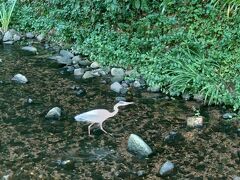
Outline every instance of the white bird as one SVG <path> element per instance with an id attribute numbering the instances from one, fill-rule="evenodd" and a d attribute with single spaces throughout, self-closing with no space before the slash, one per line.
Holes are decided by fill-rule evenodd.
<path id="1" fill-rule="evenodd" d="M 79 122 L 86 122 L 91 123 L 88 127 L 88 134 L 90 135 L 91 126 L 94 124 L 99 124 L 100 128 L 103 132 L 108 133 L 103 129 L 102 125 L 104 121 L 111 117 L 115 116 L 118 112 L 119 111 L 118 107 L 121 106 L 125 106 L 131 104 L 133 104 L 133 102 L 131 102 L 119 101 L 118 103 L 114 105 L 114 111 L 112 112 L 107 111 L 109 110 L 103 109 L 98 109 L 89 111 L 75 116 L 74 119 Z"/>

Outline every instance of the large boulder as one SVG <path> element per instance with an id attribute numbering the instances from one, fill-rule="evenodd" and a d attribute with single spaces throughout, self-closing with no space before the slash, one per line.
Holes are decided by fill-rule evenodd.
<path id="1" fill-rule="evenodd" d="M 143 139 L 136 135 L 135 134 L 131 134 L 128 140 L 128 150 L 134 154 L 140 157 L 147 157 L 153 153 L 152 149 L 143 141 Z"/>

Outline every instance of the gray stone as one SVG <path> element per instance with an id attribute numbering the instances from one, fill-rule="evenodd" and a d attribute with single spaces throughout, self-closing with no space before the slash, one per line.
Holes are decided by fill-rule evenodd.
<path id="1" fill-rule="evenodd" d="M 33 53 L 37 53 L 37 49 L 35 47 L 31 46 L 27 46 L 20 48 L 25 51 L 27 51 Z"/>
<path id="2" fill-rule="evenodd" d="M 94 76 L 91 71 L 86 71 L 83 76 L 82 78 L 85 79 L 93 78 Z"/>
<path id="3" fill-rule="evenodd" d="M 165 176 L 169 175 L 173 172 L 174 168 L 174 164 L 170 161 L 165 162 L 161 167 L 160 170 L 160 172 L 159 172 L 161 176 Z"/>
<path id="4" fill-rule="evenodd" d="M 50 110 L 49 111 L 45 117 L 47 119 L 60 119 L 61 113 L 61 109 L 59 107 L 55 107 Z"/>
<path id="5" fill-rule="evenodd" d="M 7 33 L 6 31 L 3 37 L 3 42 L 8 41 L 13 41 L 13 35 L 11 31 L 7 31 Z"/>
<path id="6" fill-rule="evenodd" d="M 141 86 L 140 82 L 136 80 L 133 82 L 133 87 L 138 88 L 142 87 Z"/>
<path id="7" fill-rule="evenodd" d="M 183 99 L 187 101 L 188 100 L 189 100 L 191 96 L 189 96 L 191 95 L 187 93 L 183 93 L 182 96 Z"/>
<path id="8" fill-rule="evenodd" d="M 125 74 L 124 69 L 120 68 L 112 68 L 111 71 L 111 75 L 114 76 L 124 76 Z"/>
<path id="9" fill-rule="evenodd" d="M 197 101 L 198 102 L 202 102 L 204 100 L 204 96 L 200 94 L 194 94 L 193 97 L 193 99 Z"/>
<path id="10" fill-rule="evenodd" d="M 140 170 L 137 172 L 137 176 L 140 177 L 145 175 L 145 171 L 144 170 Z"/>
<path id="11" fill-rule="evenodd" d="M 85 71 L 83 68 L 77 68 L 79 69 L 75 69 L 74 72 L 74 76 L 83 76 Z"/>
<path id="12" fill-rule="evenodd" d="M 143 139 L 138 136 L 134 134 L 131 134 L 128 140 L 128 150 L 136 155 L 140 157 L 147 157 L 152 154 L 152 150 L 143 140 Z"/>
<path id="13" fill-rule="evenodd" d="M 27 38 L 31 39 L 35 37 L 35 35 L 31 32 L 27 32 L 26 34 L 26 38 Z"/>
<path id="14" fill-rule="evenodd" d="M 120 82 L 124 80 L 124 76 L 113 76 L 112 78 L 111 76 L 111 81 L 114 82 Z"/>
<path id="15" fill-rule="evenodd" d="M 78 63 L 82 66 L 87 66 L 91 64 L 91 62 L 87 60 L 80 60 Z"/>
<path id="16" fill-rule="evenodd" d="M 160 91 L 160 87 L 159 86 L 155 86 L 153 87 L 149 87 L 146 89 L 150 92 L 156 93 Z"/>
<path id="17" fill-rule="evenodd" d="M 75 64 L 79 64 L 80 60 L 81 62 L 81 57 L 79 56 L 74 56 L 72 59 L 72 63 Z"/>
<path id="18" fill-rule="evenodd" d="M 121 84 L 117 82 L 113 82 L 115 83 L 111 84 L 110 89 L 115 92 L 118 93 L 120 93 L 122 88 L 123 88 Z"/>
<path id="19" fill-rule="evenodd" d="M 36 38 L 39 42 L 43 42 L 43 41 L 45 37 L 45 35 L 43 34 L 39 34 Z"/>
<path id="20" fill-rule="evenodd" d="M 72 63 L 72 59 L 68 59 L 62 56 L 57 56 L 59 55 L 55 56 L 49 57 L 49 59 L 57 61 L 57 63 L 67 65 L 71 65 Z"/>
<path id="21" fill-rule="evenodd" d="M 126 94 L 128 90 L 128 88 L 123 87 L 120 91 L 121 94 Z"/>
<path id="22" fill-rule="evenodd" d="M 2 61 L 4 60 L 0 59 L 0 63 L 4 62 Z"/>
<path id="23" fill-rule="evenodd" d="M 233 180 L 240 180 L 240 176 L 235 176 L 234 175 Z"/>
<path id="24" fill-rule="evenodd" d="M 14 75 L 14 76 L 11 80 L 16 82 L 19 83 L 24 84 L 28 82 L 27 78 L 25 76 L 21 74 L 18 74 Z"/>
<path id="25" fill-rule="evenodd" d="M 21 36 L 17 34 L 14 34 L 13 37 L 13 41 L 19 41 L 21 38 Z"/>
<path id="26" fill-rule="evenodd" d="M 94 69 L 101 67 L 100 66 L 98 62 L 94 62 L 89 66 Z"/>
<path id="27" fill-rule="evenodd" d="M 33 101 L 31 98 L 28 98 L 27 101 L 30 105 Z"/>
<path id="28" fill-rule="evenodd" d="M 70 59 L 74 57 L 74 54 L 69 51 L 65 50 L 61 50 L 59 54 L 65 58 L 68 59 Z"/>
<path id="29" fill-rule="evenodd" d="M 237 115 L 236 113 L 225 113 L 225 115 L 224 113 L 222 117 L 225 119 L 231 119 Z"/>

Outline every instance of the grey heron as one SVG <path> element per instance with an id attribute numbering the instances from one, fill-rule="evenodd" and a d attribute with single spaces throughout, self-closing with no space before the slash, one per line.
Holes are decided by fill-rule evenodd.
<path id="1" fill-rule="evenodd" d="M 91 127 L 92 125 L 97 124 L 98 124 L 100 128 L 103 132 L 107 133 L 103 128 L 102 126 L 104 121 L 111 117 L 115 116 L 118 112 L 119 111 L 118 107 L 120 106 L 124 106 L 129 105 L 134 103 L 132 102 L 119 101 L 117 104 L 115 104 L 113 108 L 114 110 L 115 111 L 111 112 L 105 109 L 97 109 L 86 112 L 75 116 L 74 119 L 79 122 L 87 122 L 91 124 L 88 127 L 88 135 L 90 135 Z"/>

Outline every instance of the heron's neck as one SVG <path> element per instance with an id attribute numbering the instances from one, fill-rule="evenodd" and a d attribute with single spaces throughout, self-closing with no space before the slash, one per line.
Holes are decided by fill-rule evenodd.
<path id="1" fill-rule="evenodd" d="M 118 110 L 119 104 L 117 104 L 113 106 L 115 107 L 113 108 L 114 110 L 111 114 L 112 117 L 116 115 L 118 113 L 119 109 Z"/>

